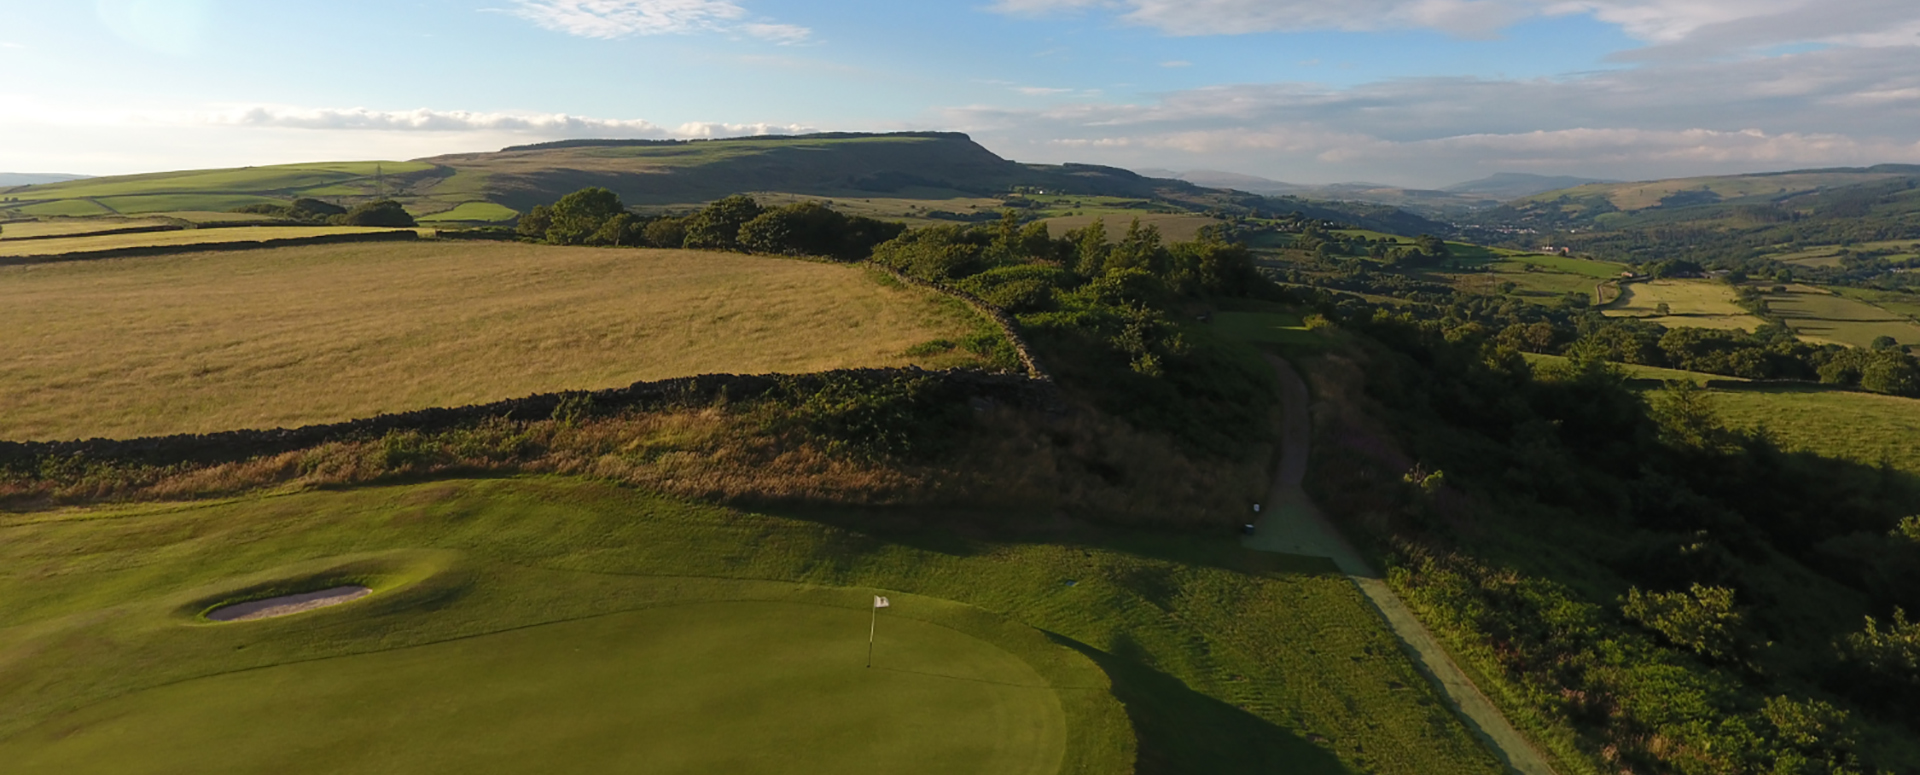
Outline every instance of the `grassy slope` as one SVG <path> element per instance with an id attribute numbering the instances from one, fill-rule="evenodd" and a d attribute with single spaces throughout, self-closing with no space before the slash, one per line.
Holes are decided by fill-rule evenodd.
<path id="1" fill-rule="evenodd" d="M 325 246 L 0 268 L 0 326 L 11 332 L 2 390 L 11 406 L 0 420 L 0 439 L 124 436 L 299 425 L 416 408 L 459 405 L 557 390 L 614 387 L 642 380 L 706 373 L 808 372 L 849 366 L 946 365 L 974 362 L 965 352 L 910 359 L 907 349 L 933 339 L 959 340 L 983 323 L 973 312 L 929 292 L 877 284 L 858 268 L 729 254 L 426 242 Z"/>
<path id="2" fill-rule="evenodd" d="M 1687 191 L 1710 191 L 1726 200 L 1751 196 L 1779 195 L 1883 180 L 1899 177 L 1898 173 L 1881 173 L 1826 171 L 1674 179 L 1648 182 L 1605 184 L 1593 184 L 1536 195 L 1522 199 L 1518 203 L 1550 203 L 1564 196 L 1575 199 L 1602 196 L 1622 211 L 1634 211 L 1658 206 L 1663 198 Z"/>
<path id="3" fill-rule="evenodd" d="M 1828 290 L 1804 285 L 1790 285 L 1781 293 L 1768 293 L 1763 297 L 1770 312 L 1786 320 L 1789 326 L 1805 340 L 1818 343 L 1831 343 L 1866 348 L 1879 336 L 1891 336 L 1902 344 L 1920 344 L 1920 325 L 1905 316 L 1874 305 L 1851 294 L 1837 294 Z"/>
<path id="4" fill-rule="evenodd" d="M 795 599 L 795 590 L 770 584 L 743 593 L 724 578 L 891 590 L 963 602 L 1050 632 L 1104 668 L 1137 736 L 1141 772 L 1490 773 L 1498 769 L 1445 711 L 1350 584 L 1326 567 L 1244 552 L 1228 541 L 1066 527 L 1005 533 L 997 540 L 940 529 L 924 515 L 818 515 L 847 527 L 703 507 L 570 480 L 523 479 L 431 484 L 247 499 L 216 505 L 15 516 L 0 525 L 0 694 L 0 750 L 57 728 L 21 733 L 65 710 L 196 677 L 345 654 L 378 652 L 685 599 Z M 184 627 L 180 612 L 241 586 L 325 570 L 328 557 L 383 560 L 414 581 L 366 601 L 303 617 L 245 626 Z M 1065 655 L 974 622 L 962 629 L 1018 655 L 1059 690 L 1075 772 L 1122 772 L 1129 748 L 1103 692 L 1078 690 L 1089 675 Z M 908 598 L 892 614 L 915 619 L 937 607 Z M 494 672 L 495 680 L 514 680 L 539 667 L 514 663 Z M 861 593 L 808 592 L 847 604 Z"/>
<path id="5" fill-rule="evenodd" d="M 1779 385 L 1757 385 L 1747 389 L 1714 391 L 1714 407 L 1733 426 L 1767 428 L 1782 447 L 1873 465 L 1886 462 L 1901 470 L 1920 474 L 1920 448 L 1913 440 L 1920 437 L 1920 400 L 1825 389 L 1815 386 Z"/>

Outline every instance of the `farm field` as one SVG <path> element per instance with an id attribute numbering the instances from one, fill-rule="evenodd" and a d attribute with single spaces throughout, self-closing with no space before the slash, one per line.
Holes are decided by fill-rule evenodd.
<path id="1" fill-rule="evenodd" d="M 520 214 L 508 207 L 486 202 L 468 202 L 446 211 L 421 216 L 417 219 L 421 222 L 457 222 L 500 223 L 514 221 Z"/>
<path id="2" fill-rule="evenodd" d="M 1920 447 L 1913 440 L 1920 437 L 1920 400 L 1828 389 L 1810 385 L 1755 385 L 1737 390 L 1715 390 L 1712 394 L 1714 408 L 1732 425 L 1739 427 L 1765 426 L 1783 447 L 1873 465 L 1886 461 L 1902 471 L 1920 474 Z"/>
<path id="3" fill-rule="evenodd" d="M 1194 240 L 1201 229 L 1211 225 L 1217 225 L 1221 222 L 1207 216 L 1166 214 L 1135 211 L 1120 211 L 1096 215 L 1081 215 L 1051 218 L 1046 220 L 1050 233 L 1057 237 L 1064 236 L 1068 231 L 1084 228 L 1097 219 L 1101 219 L 1110 237 L 1116 240 L 1124 236 L 1132 221 L 1137 218 L 1143 226 L 1153 226 L 1158 227 L 1165 242 L 1181 242 Z"/>
<path id="4" fill-rule="evenodd" d="M 921 519 L 839 516 L 849 527 L 668 500 L 607 485 L 559 478 L 517 478 L 252 497 L 217 503 L 0 516 L 0 671 L 0 757 L 30 772 L 335 772 L 400 761 L 408 772 L 506 772 L 619 768 L 744 772 L 921 772 L 1100 773 L 1144 771 L 1353 773 L 1498 773 L 1499 767 L 1443 708 L 1355 589 L 1323 562 L 1248 553 L 1229 540 L 1079 529 L 1068 541 L 1010 532 L 1003 540 L 951 533 Z M 273 583 L 321 585 L 342 578 L 367 579 L 374 596 L 295 617 L 214 626 L 196 618 L 206 604 Z M 870 595 L 886 594 L 872 670 L 864 668 Z"/>
<path id="5" fill-rule="evenodd" d="M 1825 289 L 1844 297 L 1864 302 L 1888 311 L 1896 315 L 1911 318 L 1920 317 L 1920 295 L 1851 287 L 1833 286 Z"/>
<path id="6" fill-rule="evenodd" d="M 1634 364 L 1615 363 L 1629 378 L 1639 380 L 1654 380 L 1662 382 L 1691 382 L 1703 386 L 1710 382 L 1747 382 L 1743 378 L 1663 368 Z M 1563 356 L 1533 353 L 1523 353 L 1523 357 L 1536 368 L 1560 366 L 1568 363 L 1569 359 Z"/>
<path id="7" fill-rule="evenodd" d="M 1755 330 L 1766 322 L 1736 304 L 1733 289 L 1721 283 L 1704 280 L 1669 279 L 1623 284 L 1621 297 L 1605 310 L 1604 314 L 1611 317 L 1635 317 L 1670 327 Z M 1668 304 L 1668 314 L 1660 315 L 1660 304 Z"/>
<path id="8" fill-rule="evenodd" d="M 1862 348 L 1869 347 L 1876 338 L 1887 335 L 1902 344 L 1920 344 L 1920 326 L 1907 316 L 1884 309 L 1854 297 L 1839 295 L 1820 288 L 1796 284 L 1783 287 L 1785 292 L 1764 294 L 1763 298 L 1769 311 L 1785 320 L 1800 338 L 1810 342 L 1839 344 Z"/>
<path id="9" fill-rule="evenodd" d="M 987 325 L 974 311 L 930 292 L 884 284 L 860 268 L 741 255 L 426 241 L 339 245 L 0 267 L 0 325 L 10 334 L 0 353 L 9 366 L 0 380 L 11 406 L 0 418 L 0 439 L 41 439 L 135 436 L 304 425 L 435 406 L 456 406 L 545 392 L 625 386 L 636 381 L 709 373 L 813 372 L 843 367 L 917 365 L 936 368 L 978 362 L 964 349 L 921 358 L 904 355 L 912 346 L 938 339 L 960 341 Z"/>
<path id="10" fill-rule="evenodd" d="M 184 230 L 128 234 L 89 235 L 26 241 L 0 241 L 0 258 L 14 258 L 35 256 L 57 256 L 71 253 L 151 247 L 175 247 L 209 244 L 262 241 L 356 234 L 368 234 L 395 231 L 389 228 L 329 226 L 245 226 L 226 228 Z"/>
<path id="11" fill-rule="evenodd" d="M 28 221 L 0 224 L 0 242 L 30 238 L 35 239 L 92 234 L 105 231 L 134 228 L 163 227 L 173 225 L 170 221 L 154 218 L 131 219 L 125 218 L 100 218 L 96 219 L 63 219 L 43 221 Z"/>

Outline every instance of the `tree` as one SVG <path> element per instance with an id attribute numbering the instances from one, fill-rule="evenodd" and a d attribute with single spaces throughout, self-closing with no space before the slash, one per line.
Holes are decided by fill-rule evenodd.
<path id="1" fill-rule="evenodd" d="M 361 204 L 343 214 L 333 216 L 329 221 L 337 225 L 373 227 L 413 227 L 417 225 L 415 219 L 397 202 L 388 199 Z"/>
<path id="2" fill-rule="evenodd" d="M 1884 351 L 1897 349 L 1901 346 L 1898 340 L 1891 336 L 1883 335 L 1875 338 L 1871 343 L 1870 349 L 1877 351 Z"/>
<path id="3" fill-rule="evenodd" d="M 516 226 L 516 232 L 520 237 L 540 241 L 545 241 L 552 222 L 551 209 L 545 205 L 537 205 L 520 218 Z"/>
<path id="4" fill-rule="evenodd" d="M 684 247 L 686 240 L 685 218 L 661 217 L 645 225 L 643 232 L 646 242 L 654 247 L 675 249 Z"/>
<path id="5" fill-rule="evenodd" d="M 685 226 L 685 247 L 693 249 L 741 250 L 739 239 L 741 227 L 763 214 L 762 208 L 753 198 L 743 195 L 736 195 L 716 201 L 687 219 Z"/>
<path id="6" fill-rule="evenodd" d="M 546 238 L 549 243 L 559 245 L 575 245 L 586 244 L 611 220 L 626 211 L 618 195 L 605 188 L 593 187 L 571 193 L 561 198 L 551 209 L 551 222 L 546 232 Z"/>
<path id="7" fill-rule="evenodd" d="M 631 213 L 623 212 L 606 221 L 596 232 L 587 238 L 586 244 L 607 247 L 637 247 L 644 241 L 644 228 L 646 224 Z"/>
<path id="8" fill-rule="evenodd" d="M 1913 359 L 1898 351 L 1877 352 L 1861 371 L 1859 384 L 1863 389 L 1877 393 L 1900 396 L 1920 396 L 1920 368 L 1916 368 Z"/>
<path id="9" fill-rule="evenodd" d="M 1106 271 L 1108 257 L 1111 250 L 1103 218 L 1095 218 L 1093 222 L 1081 229 L 1070 232 L 1066 238 L 1076 246 L 1073 269 L 1082 276 L 1090 278 L 1097 277 Z"/>

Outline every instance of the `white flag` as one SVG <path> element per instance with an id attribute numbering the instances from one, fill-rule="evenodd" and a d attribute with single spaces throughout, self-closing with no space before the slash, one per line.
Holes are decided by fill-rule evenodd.
<path id="1" fill-rule="evenodd" d="M 888 598 L 883 596 L 876 596 L 874 599 L 874 608 L 885 608 L 890 607 L 890 602 Z"/>

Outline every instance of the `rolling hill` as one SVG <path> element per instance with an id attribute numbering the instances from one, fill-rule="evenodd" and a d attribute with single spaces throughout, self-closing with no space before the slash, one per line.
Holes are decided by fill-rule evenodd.
<path id="1" fill-rule="evenodd" d="M 567 141 L 416 160 L 321 163 L 99 178 L 0 189 L 0 212 L 15 217 L 142 215 L 216 211 L 307 196 L 346 204 L 388 195 L 425 221 L 510 223 L 518 213 L 584 187 L 602 185 L 633 206 L 657 209 L 689 208 L 736 193 L 888 203 L 868 214 L 892 217 L 927 211 L 996 211 L 1004 197 L 1017 190 L 1058 196 L 1126 198 L 1161 209 L 1185 212 L 1293 213 L 1409 235 L 1438 230 L 1438 224 L 1388 207 L 1323 202 L 1210 189 L 1186 181 L 1152 178 L 1118 168 L 1082 164 L 1036 165 L 1006 160 L 959 133 L 845 134 L 688 141 Z"/>

